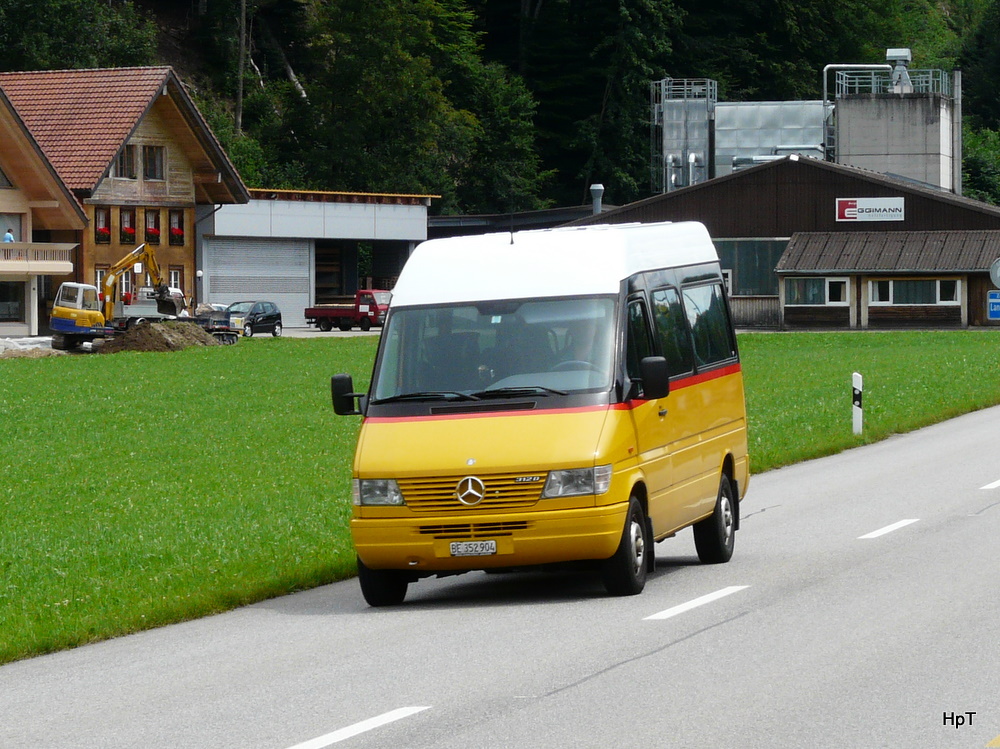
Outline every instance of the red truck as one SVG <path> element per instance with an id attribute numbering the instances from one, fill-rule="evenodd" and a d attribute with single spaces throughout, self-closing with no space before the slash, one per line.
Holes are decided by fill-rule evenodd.
<path id="1" fill-rule="evenodd" d="M 318 305 L 304 309 L 304 314 L 307 324 L 315 325 L 324 332 L 330 331 L 335 326 L 345 332 L 356 326 L 365 332 L 374 326 L 383 326 L 391 297 L 391 292 L 386 290 L 363 289 L 356 292 L 353 298 L 345 297 L 342 302 Z"/>

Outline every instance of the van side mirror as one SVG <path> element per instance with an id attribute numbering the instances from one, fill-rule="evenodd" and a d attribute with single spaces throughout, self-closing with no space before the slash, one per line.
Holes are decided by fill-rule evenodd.
<path id="1" fill-rule="evenodd" d="M 352 376 L 348 374 L 336 374 L 331 377 L 331 394 L 334 411 L 338 415 L 359 415 L 363 414 L 361 399 L 365 397 L 363 393 L 354 392 Z"/>
<path id="2" fill-rule="evenodd" d="M 669 372 L 666 358 L 661 356 L 651 356 L 640 359 L 640 372 L 642 380 L 644 397 L 650 400 L 662 398 L 669 394 Z"/>

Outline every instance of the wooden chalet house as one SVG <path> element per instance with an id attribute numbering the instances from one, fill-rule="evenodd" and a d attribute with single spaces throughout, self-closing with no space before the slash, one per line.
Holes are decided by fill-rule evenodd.
<path id="1" fill-rule="evenodd" d="M 73 197 L 78 205 L 58 227 L 22 216 L 21 231 L 35 239 L 41 230 L 57 231 L 61 240 L 72 234 L 77 246 L 65 275 L 51 274 L 42 295 L 50 300 L 62 279 L 100 284 L 107 269 L 142 242 L 155 246 L 157 259 L 171 286 L 181 288 L 190 301 L 196 289 L 195 206 L 248 203 L 248 190 L 173 70 L 167 66 L 134 68 L 45 71 L 0 73 L 0 108 L 11 107 L 10 118 L 20 122 L 29 137 L 18 147 L 25 160 L 32 148 L 58 179 L 52 190 Z M 142 285 L 147 281 L 128 272 L 122 279 L 122 293 Z M 21 181 L 17 172 L 7 175 L 12 183 Z M 0 157 L 0 169 L 10 159 Z M 79 226 L 81 212 L 86 227 Z"/>
<path id="2" fill-rule="evenodd" d="M 10 235 L 10 240 L 0 243 L 0 336 L 37 334 L 39 323 L 39 284 L 47 275 L 63 275 L 73 272 L 73 254 L 86 223 L 84 209 L 64 185 L 5 95 L 0 89 L 0 235 Z"/>

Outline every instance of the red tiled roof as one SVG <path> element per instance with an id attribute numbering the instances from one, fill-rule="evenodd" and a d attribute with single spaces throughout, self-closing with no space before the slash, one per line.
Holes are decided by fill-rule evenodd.
<path id="1" fill-rule="evenodd" d="M 0 73 L 0 86 L 68 189 L 90 190 L 96 186 L 164 83 L 170 71 L 169 67 L 38 71 Z"/>

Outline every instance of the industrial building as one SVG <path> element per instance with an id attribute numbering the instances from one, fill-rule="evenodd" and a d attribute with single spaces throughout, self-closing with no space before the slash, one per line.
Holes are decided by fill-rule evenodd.
<path id="1" fill-rule="evenodd" d="M 201 208 L 196 224 L 198 243 L 198 300 L 226 304 L 245 299 L 267 299 L 280 305 L 285 327 L 305 327 L 304 309 L 313 305 L 327 303 L 342 295 L 350 295 L 360 288 L 391 288 L 413 246 L 427 238 L 427 208 L 436 196 L 310 191 L 251 190 L 248 204 Z M 370 276 L 359 276 L 359 255 L 366 251 L 370 258 Z"/>
<path id="2" fill-rule="evenodd" d="M 742 327 L 815 328 L 956 327 L 1000 324 L 989 315 L 990 267 L 999 254 L 1000 208 L 961 196 L 961 75 L 935 70 L 909 70 L 910 50 L 890 49 L 885 64 L 829 64 L 823 71 L 823 99 L 803 102 L 717 102 L 713 80 L 661 81 L 652 85 L 651 108 L 653 122 L 651 183 L 661 194 L 572 223 L 576 224 L 696 220 L 705 223 L 716 242 L 729 287 L 734 319 Z"/>

